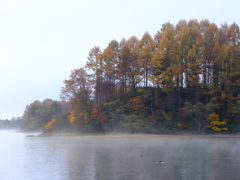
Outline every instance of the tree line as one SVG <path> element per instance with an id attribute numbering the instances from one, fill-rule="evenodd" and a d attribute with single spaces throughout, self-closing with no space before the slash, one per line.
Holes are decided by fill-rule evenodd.
<path id="1" fill-rule="evenodd" d="M 68 103 L 64 101 L 57 101 L 50 99 L 45 99 L 45 100 L 41 102 L 37 100 L 27 106 L 25 110 L 22 118 L 23 120 L 21 124 L 21 129 L 25 131 L 40 131 L 44 130 L 44 126 L 53 119 L 58 119 L 58 120 L 54 125 L 54 127 L 53 127 L 55 131 L 70 131 L 69 127 L 70 125 L 67 120 L 68 107 Z"/>
<path id="2" fill-rule="evenodd" d="M 235 23 L 229 25 L 225 23 L 218 26 L 206 19 L 199 21 L 194 19 L 189 21 L 181 20 L 175 25 L 168 22 L 162 25 L 161 29 L 153 36 L 146 31 L 140 40 L 135 36 L 120 41 L 112 40 L 105 49 L 101 50 L 97 45 L 90 50 L 85 67 L 72 70 L 69 79 L 65 80 L 61 95 L 62 99 L 68 102 L 68 111 L 64 121 L 69 123 L 71 131 L 86 132 L 111 130 L 133 132 L 147 132 L 151 133 L 170 132 L 177 130 L 194 131 L 219 131 L 226 130 L 230 132 L 236 132 L 240 130 L 240 38 L 239 26 Z M 61 121 L 56 118 L 50 125 Z M 52 126 L 47 126 L 49 130 Z"/>
<path id="3" fill-rule="evenodd" d="M 9 120 L 8 119 L 4 119 L 6 120 L 0 119 L 0 130 L 7 129 L 12 129 L 19 130 L 21 127 L 22 122 L 22 118 L 20 117 L 13 117 Z"/>

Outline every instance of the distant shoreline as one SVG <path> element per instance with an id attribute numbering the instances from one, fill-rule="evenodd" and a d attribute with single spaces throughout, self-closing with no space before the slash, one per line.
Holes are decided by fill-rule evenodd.
<path id="1" fill-rule="evenodd" d="M 239 139 L 239 143 L 240 141 L 240 134 L 185 134 L 187 133 L 181 134 L 157 134 L 137 133 L 121 133 L 117 132 L 117 133 L 73 133 L 42 133 L 34 137 L 92 137 L 115 138 L 157 138 L 162 139 L 160 138 L 175 139 L 211 139 L 232 140 Z"/>

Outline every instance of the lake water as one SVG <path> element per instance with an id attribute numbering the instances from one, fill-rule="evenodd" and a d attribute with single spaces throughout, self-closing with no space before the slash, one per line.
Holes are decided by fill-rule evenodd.
<path id="1" fill-rule="evenodd" d="M 193 136 L 153 135 L 99 135 L 71 137 L 39 137 L 29 138 L 23 133 L 16 133 L 13 131 L 0 131 L 0 179 L 3 180 L 179 180 L 224 180 L 229 179 L 234 180 L 240 178 L 240 136 Z M 155 163 L 161 161 L 166 163 Z"/>

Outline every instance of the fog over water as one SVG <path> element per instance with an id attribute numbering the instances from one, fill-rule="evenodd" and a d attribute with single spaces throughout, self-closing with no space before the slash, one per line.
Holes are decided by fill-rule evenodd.
<path id="1" fill-rule="evenodd" d="M 231 179 L 239 179 L 240 175 L 239 167 L 240 165 L 240 136 L 225 135 L 220 136 L 216 136 L 154 135 L 142 135 L 138 134 L 132 135 L 123 134 L 107 135 L 88 135 L 73 137 L 41 137 L 27 138 L 25 133 L 16 133 L 12 131 L 0 131 L 1 156 L 0 173 L 0 179 L 23 180 L 43 179 L 72 180 L 84 179 L 85 180 L 116 180 L 120 179 L 135 180 L 148 180 L 171 179 L 188 180 L 199 179 L 197 180 L 210 179 L 222 180 Z M 166 163 L 155 163 L 161 161 Z"/>

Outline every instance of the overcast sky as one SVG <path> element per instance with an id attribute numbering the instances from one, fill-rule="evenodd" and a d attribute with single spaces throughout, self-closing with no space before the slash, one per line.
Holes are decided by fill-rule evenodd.
<path id="1" fill-rule="evenodd" d="M 59 95 L 64 79 L 68 79 L 72 69 L 83 67 L 87 59 L 88 53 L 93 46 L 100 46 L 103 50 L 111 40 L 115 39 L 119 41 L 123 38 L 127 39 L 133 35 L 139 38 L 147 31 L 153 36 L 160 29 L 162 24 L 169 21 L 175 25 L 181 19 L 197 19 L 199 20 L 206 19 L 219 25 L 225 22 L 231 25 L 234 21 L 240 26 L 239 10 L 240 4 L 240 0 L 203 0 L 199 1 L 189 0 L 84 0 L 0 0 L 0 90 L 0 119 L 10 119 L 13 117 L 22 116 L 27 105 L 36 100 L 42 101 L 47 98 L 55 100 L 59 100 Z"/>

